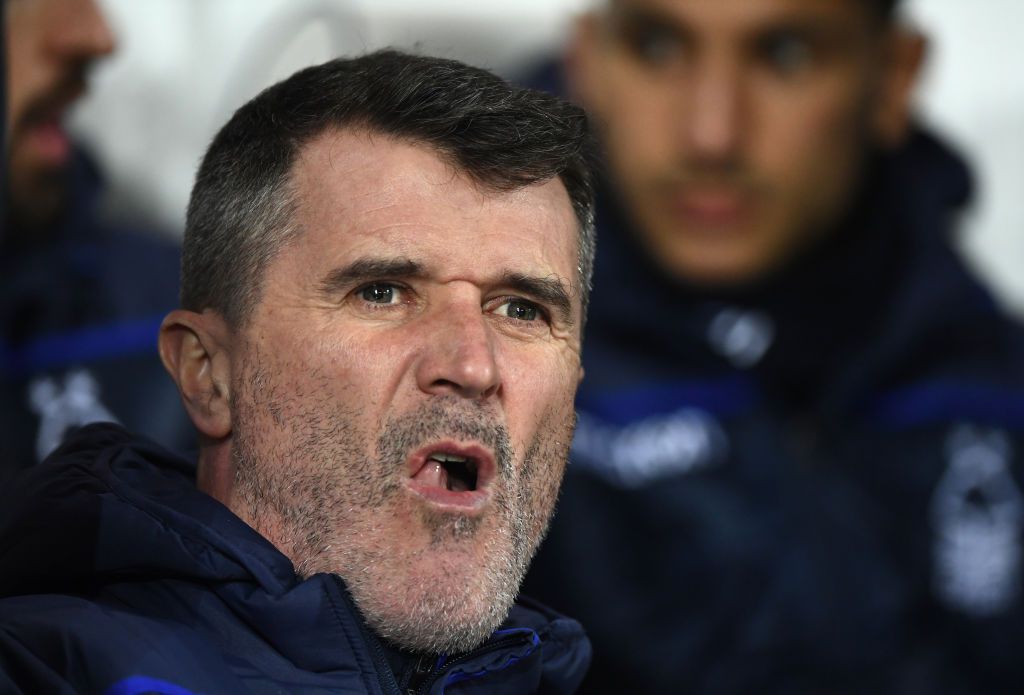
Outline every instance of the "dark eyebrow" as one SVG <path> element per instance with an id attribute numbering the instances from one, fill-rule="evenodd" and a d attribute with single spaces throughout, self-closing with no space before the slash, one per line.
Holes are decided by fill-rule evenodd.
<path id="1" fill-rule="evenodd" d="M 678 39 L 687 40 L 692 39 L 692 32 L 683 19 L 674 16 L 657 8 L 628 6 L 614 4 L 607 16 L 610 20 L 613 31 L 629 34 L 641 30 L 659 29 L 670 33 Z"/>
<path id="2" fill-rule="evenodd" d="M 817 15 L 807 16 L 797 13 L 777 17 L 753 27 L 754 42 L 760 42 L 783 34 L 792 34 L 816 41 L 826 47 L 846 44 L 852 42 L 851 32 L 846 25 L 830 17 Z M 672 33 L 679 40 L 700 41 L 700 33 L 689 24 L 686 17 L 674 15 L 657 7 L 636 6 L 628 4 L 613 3 L 608 15 L 614 28 L 627 33 L 641 29 L 655 28 Z"/>
<path id="3" fill-rule="evenodd" d="M 553 308 L 564 323 L 571 327 L 575 324 L 572 314 L 572 306 L 570 295 L 563 282 L 553 276 L 544 278 L 524 275 L 516 272 L 506 271 L 501 278 L 501 284 L 543 304 L 547 305 Z"/>
<path id="4" fill-rule="evenodd" d="M 788 16 L 775 19 L 772 23 L 759 27 L 757 34 L 763 36 L 773 36 L 787 34 L 816 38 L 828 42 L 837 42 L 849 39 L 850 35 L 854 34 L 845 23 L 832 18 L 816 16 Z"/>
<path id="5" fill-rule="evenodd" d="M 320 282 L 320 291 L 329 296 L 344 292 L 354 285 L 377 280 L 424 277 L 427 273 L 421 264 L 408 258 L 387 259 L 370 257 L 357 259 L 345 266 L 333 270 Z M 498 284 L 552 308 L 563 322 L 570 326 L 574 325 L 570 295 L 563 282 L 555 277 L 535 277 L 512 271 L 505 271 L 499 275 Z"/>
<path id="6" fill-rule="evenodd" d="M 324 294 L 331 295 L 344 291 L 353 285 L 365 282 L 387 278 L 405 278 L 423 276 L 424 270 L 420 264 L 407 258 L 384 259 L 380 258 L 360 258 L 345 266 L 333 270 L 320 282 L 320 289 Z"/>

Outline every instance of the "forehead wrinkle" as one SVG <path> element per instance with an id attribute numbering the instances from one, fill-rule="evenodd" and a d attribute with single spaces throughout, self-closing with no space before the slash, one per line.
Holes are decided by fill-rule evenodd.
<path id="1" fill-rule="evenodd" d="M 429 147 L 391 138 L 367 138 L 356 131 L 326 132 L 304 148 L 298 172 L 305 216 L 322 234 L 349 236 L 348 253 L 415 257 L 422 262 L 419 239 L 441 239 L 448 226 L 455 225 L 451 232 L 454 238 L 464 237 L 469 230 L 476 230 L 481 235 L 506 234 L 514 247 L 517 232 L 562 227 L 562 213 L 568 216 L 573 231 L 576 220 L 563 185 L 555 179 L 502 191 L 482 185 Z M 542 249 L 534 247 L 530 264 L 510 268 L 527 277 L 553 274 Z M 400 158 L 394 171 L 381 171 L 381 156 L 394 157 L 393 151 L 377 152 L 380 146 L 388 148 L 389 142 L 418 151 L 420 156 Z M 451 267 L 448 273 L 473 278 L 483 286 L 499 279 L 498 267 L 493 274 L 470 268 Z M 418 213 L 422 204 L 429 206 L 442 205 L 445 213 L 424 218 Z M 423 155 L 444 168 L 422 165 Z M 553 237 L 549 243 L 561 246 Z M 527 218 L 521 216 L 526 204 Z M 558 191 L 547 189 L 554 183 Z M 545 192 L 535 200 L 538 191 Z M 442 266 L 433 269 L 440 274 Z M 575 254 L 575 244 L 569 253 Z"/>
<path id="2" fill-rule="evenodd" d="M 402 207 L 424 198 L 433 198 L 429 189 L 448 188 L 450 192 L 442 198 L 450 208 L 470 216 L 490 206 L 499 208 L 514 204 L 533 189 L 551 181 L 545 180 L 510 189 L 496 188 L 478 180 L 451 160 L 450 156 L 432 145 L 408 138 L 387 135 L 368 129 L 357 127 L 329 129 L 303 146 L 300 156 L 304 177 L 302 190 L 329 191 L 328 177 L 315 170 L 319 160 L 350 183 L 346 196 L 349 203 L 380 196 L 381 203 L 355 212 L 359 214 L 369 214 L 393 207 Z M 390 144 L 397 147 L 405 146 L 424 154 L 442 165 L 442 171 L 432 171 L 430 167 L 407 166 L 384 177 L 376 176 L 372 186 L 366 178 L 367 168 L 372 172 L 379 158 L 374 153 Z M 401 180 L 414 184 L 403 188 L 401 199 L 393 195 Z M 348 166 L 339 165 L 343 160 L 348 160 Z M 330 198 L 329 208 L 336 199 Z"/>

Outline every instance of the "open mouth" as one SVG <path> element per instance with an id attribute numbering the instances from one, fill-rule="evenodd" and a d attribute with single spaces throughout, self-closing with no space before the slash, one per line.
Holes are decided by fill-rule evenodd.
<path id="1" fill-rule="evenodd" d="M 447 453 L 437 452 L 427 457 L 428 465 L 435 465 L 435 474 L 440 478 L 439 485 L 450 491 L 459 492 L 476 490 L 478 480 L 477 463 L 474 459 Z"/>
<path id="2" fill-rule="evenodd" d="M 22 138 L 29 146 L 35 157 L 51 165 L 59 166 L 64 164 L 70 159 L 71 153 L 70 139 L 62 125 L 57 120 L 35 124 L 24 132 Z"/>
<path id="3" fill-rule="evenodd" d="M 493 456 L 484 448 L 476 445 L 468 446 L 451 443 L 444 443 L 422 448 L 411 456 L 409 462 L 410 479 L 409 484 L 414 491 L 431 503 L 445 507 L 474 508 L 482 506 L 489 496 L 488 485 L 494 474 L 495 466 Z"/>

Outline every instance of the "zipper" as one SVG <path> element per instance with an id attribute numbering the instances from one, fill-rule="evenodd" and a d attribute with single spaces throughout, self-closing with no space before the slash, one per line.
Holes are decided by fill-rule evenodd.
<path id="1" fill-rule="evenodd" d="M 418 658 L 414 669 L 407 682 L 402 685 L 408 695 L 416 695 L 422 686 L 433 674 L 439 658 L 435 656 L 420 655 Z"/>
<path id="2" fill-rule="evenodd" d="M 368 627 L 364 624 L 362 618 L 349 599 L 348 591 L 342 579 L 337 575 L 331 574 L 341 594 L 341 600 L 350 610 L 353 620 L 361 634 L 369 652 L 378 676 L 378 681 L 383 692 L 389 695 L 403 695 L 393 673 L 390 665 L 375 635 L 371 634 Z"/>
<path id="3" fill-rule="evenodd" d="M 442 674 L 448 673 L 452 668 L 484 654 L 525 643 L 526 635 L 521 631 L 514 634 L 483 645 L 440 664 L 438 657 L 421 657 L 417 662 L 416 669 L 409 683 L 405 695 L 426 695 Z M 403 694 L 383 650 L 376 637 L 363 622 L 350 600 L 347 588 L 340 576 L 331 575 L 340 591 L 342 601 L 351 611 L 367 646 L 379 677 L 379 682 L 384 692 L 399 695 Z M 413 684 L 422 679 L 418 689 L 413 689 Z"/>
<path id="4" fill-rule="evenodd" d="M 448 673 L 452 668 L 484 654 L 520 644 L 524 641 L 524 637 L 521 633 L 514 636 L 507 637 L 484 645 L 445 662 L 435 671 L 426 674 L 427 678 L 421 685 L 418 690 L 409 690 L 409 695 L 426 695 L 442 674 Z"/>

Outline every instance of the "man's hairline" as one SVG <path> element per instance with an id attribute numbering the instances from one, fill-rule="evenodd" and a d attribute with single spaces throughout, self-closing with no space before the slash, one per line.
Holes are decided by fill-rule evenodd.
<path id="1" fill-rule="evenodd" d="M 881 21 L 881 26 L 887 28 L 900 23 L 899 12 L 899 7 L 902 0 L 896 0 L 894 6 L 884 11 L 877 7 L 878 3 L 873 0 L 853 0 L 862 4 L 873 6 L 867 9 Z M 624 0 L 594 0 L 584 13 L 600 15 L 611 11 L 613 5 L 621 4 Z"/>
<path id="2" fill-rule="evenodd" d="M 578 323 L 581 327 L 586 322 L 587 292 L 581 270 L 583 243 L 588 231 L 577 213 L 576 207 L 562 174 L 558 173 L 548 178 L 506 188 L 490 184 L 460 165 L 455 156 L 427 140 L 410 135 L 388 132 L 361 119 L 347 124 L 329 124 L 297 144 L 291 162 L 281 177 L 268 186 L 274 196 L 280 196 L 278 208 L 284 211 L 284 218 L 277 229 L 265 232 L 276 237 L 276 243 L 272 244 L 272 251 L 251 281 L 247 298 L 238 308 L 238 314 L 233 322 L 214 306 L 208 305 L 199 311 L 213 310 L 224 319 L 232 333 L 240 334 L 247 328 L 263 297 L 264 283 L 268 269 L 288 246 L 301 240 L 307 232 L 299 217 L 302 194 L 296 180 L 300 163 L 309 149 L 324 139 L 348 133 L 362 134 L 369 138 L 385 138 L 397 143 L 403 143 L 429 151 L 451 169 L 454 175 L 462 177 L 480 190 L 481 194 L 492 195 L 523 190 L 555 181 L 560 183 L 571 212 L 575 231 L 575 277 L 570 283 L 570 287 L 575 287 L 580 300 L 581 315 Z"/>

